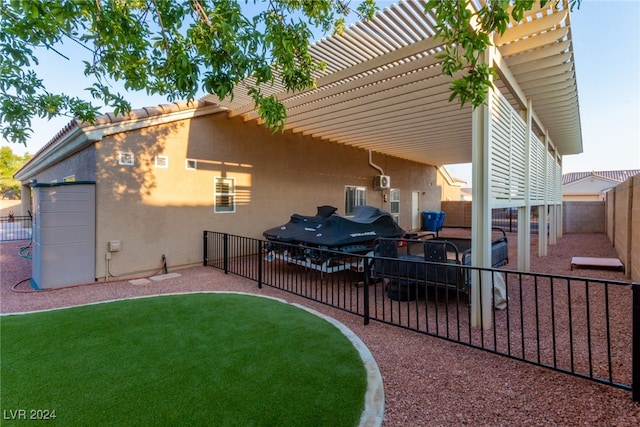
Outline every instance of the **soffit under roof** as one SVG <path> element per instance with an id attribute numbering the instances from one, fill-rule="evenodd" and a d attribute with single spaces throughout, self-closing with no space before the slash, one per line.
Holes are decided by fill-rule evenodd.
<path id="1" fill-rule="evenodd" d="M 441 62 L 434 57 L 443 49 L 442 41 L 434 38 L 433 15 L 424 13 L 425 0 L 408 0 L 399 2 L 377 13 L 374 19 L 352 25 L 341 35 L 326 38 L 309 47 L 312 57 L 327 64 L 325 72 L 317 77 L 316 88 L 288 94 L 280 84 L 261 88 L 264 94 L 277 96 L 286 106 L 288 115 L 286 130 L 320 139 L 365 149 L 423 163 L 437 165 L 472 162 L 472 112 L 469 106 L 461 108 L 457 101 L 449 102 L 449 78 L 441 74 Z M 575 71 L 566 1 L 559 9 L 548 7 L 529 12 L 521 23 L 513 23 L 495 42 L 501 60 L 495 63 L 501 68 L 496 86 L 517 110 L 527 103 L 525 97 L 532 100 L 538 133 L 546 129 L 560 155 L 582 153 L 582 142 Z M 241 116 L 247 121 L 259 119 L 245 87 L 237 85 L 233 100 L 220 101 L 214 94 L 202 98 L 228 107 L 230 116 Z"/>

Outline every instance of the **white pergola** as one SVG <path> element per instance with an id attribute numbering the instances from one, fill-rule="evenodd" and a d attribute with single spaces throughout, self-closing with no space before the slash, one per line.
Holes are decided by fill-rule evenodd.
<path id="1" fill-rule="evenodd" d="M 291 94 L 278 84 L 261 88 L 264 94 L 276 96 L 287 108 L 287 131 L 435 166 L 472 162 L 473 166 L 473 266 L 491 266 L 491 209 L 498 207 L 519 207 L 518 269 L 529 271 L 530 224 L 529 214 L 532 207 L 539 207 L 539 230 L 550 229 L 550 243 L 544 231 L 539 233 L 539 255 L 546 255 L 547 246 L 561 235 L 561 156 L 583 152 L 576 79 L 567 1 L 541 8 L 537 5 L 519 22 L 513 22 L 503 35 L 496 34 L 485 58 L 496 70 L 499 77 L 489 95 L 488 105 L 473 110 L 468 106 L 461 108 L 457 101 L 449 102 L 451 79 L 441 73 L 441 61 L 434 57 L 444 49 L 442 40 L 433 37 L 435 17 L 424 12 L 425 0 L 404 0 L 378 12 L 372 20 L 351 25 L 342 35 L 325 38 L 310 48 L 312 57 L 327 64 L 325 72 L 316 77 L 316 88 Z M 480 296 L 478 282 L 491 283 L 490 271 L 474 276 L 472 316 L 474 325 L 488 327 L 491 320 L 491 289 L 485 285 Z M 221 101 L 212 94 L 203 98 L 227 108 L 230 116 L 240 116 L 246 121 L 260 121 L 251 98 L 244 87 L 238 86 L 232 101 Z"/>

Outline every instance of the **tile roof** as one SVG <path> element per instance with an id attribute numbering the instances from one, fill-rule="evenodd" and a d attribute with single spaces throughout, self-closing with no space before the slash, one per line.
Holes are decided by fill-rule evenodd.
<path id="1" fill-rule="evenodd" d="M 619 182 L 624 182 L 629 178 L 635 175 L 640 173 L 640 169 L 633 169 L 629 170 L 598 171 L 584 172 L 574 172 L 563 174 L 562 179 L 562 184 L 564 185 L 592 176 L 606 179 Z"/>
<path id="2" fill-rule="evenodd" d="M 117 115 L 113 113 L 109 113 L 97 115 L 94 123 L 88 123 L 77 119 L 73 119 L 57 132 L 54 137 L 50 140 L 42 147 L 19 169 L 14 173 L 14 177 L 23 171 L 29 169 L 33 163 L 47 155 L 48 150 L 64 143 L 66 136 L 78 130 L 87 131 L 93 129 L 110 125 L 116 125 L 125 122 L 134 122 L 147 119 L 151 119 L 165 115 L 190 110 L 196 110 L 216 105 L 215 103 L 204 100 L 196 100 L 187 102 L 176 102 L 141 108 L 137 109 L 132 109 L 127 115 Z"/>
<path id="3" fill-rule="evenodd" d="M 143 119 L 179 111 L 195 109 L 204 107 L 214 105 L 212 102 L 201 100 L 186 102 L 177 102 L 133 109 L 127 115 L 116 115 L 111 112 L 105 114 L 97 115 L 94 124 L 83 122 L 77 119 L 73 119 L 68 123 L 50 140 L 40 149 L 35 153 L 34 158 L 47 149 L 59 141 L 65 135 L 77 128 L 85 128 L 113 123 Z"/>

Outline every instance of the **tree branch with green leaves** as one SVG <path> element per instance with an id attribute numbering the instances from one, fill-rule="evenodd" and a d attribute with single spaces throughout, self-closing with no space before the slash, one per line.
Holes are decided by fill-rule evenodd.
<path id="1" fill-rule="evenodd" d="M 193 100 L 200 93 L 212 93 L 223 99 L 233 96 L 233 88 L 252 79 L 251 95 L 267 126 L 274 131 L 282 129 L 286 120 L 286 111 L 275 98 L 262 95 L 260 86 L 274 84 L 277 77 L 289 92 L 314 86 L 314 73 L 321 70 L 323 66 L 312 59 L 308 50 L 312 27 L 342 32 L 346 15 L 356 12 L 362 17 L 371 17 L 375 11 L 374 0 L 363 1 L 354 12 L 346 0 L 286 0 L 254 1 L 258 6 L 264 5 L 263 10 L 250 17 L 243 15 L 242 0 L 83 0 L 61 0 L 54 2 L 43 2 L 39 0 L 1 0 L 0 17 L 2 29 L 0 35 L 0 130 L 5 139 L 25 144 L 31 133 L 31 119 L 36 117 L 47 118 L 64 115 L 92 123 L 101 109 L 93 104 L 97 102 L 109 107 L 117 114 L 125 114 L 131 110 L 127 95 L 113 91 L 113 82 L 122 82 L 125 90 L 145 91 L 148 95 L 163 95 L 168 101 Z M 34 71 L 38 63 L 38 52 L 71 43 L 77 45 L 79 52 L 87 51 L 84 72 L 94 83 L 86 89 L 89 100 L 48 91 L 42 77 Z"/>
<path id="2" fill-rule="evenodd" d="M 436 18 L 435 37 L 440 37 L 445 45 L 444 51 L 435 57 L 441 59 L 443 73 L 453 78 L 450 85 L 451 91 L 449 102 L 458 99 L 461 107 L 469 103 L 475 108 L 486 103 L 488 91 L 492 86 L 495 75 L 495 69 L 481 60 L 487 48 L 492 45 L 492 35 L 496 33 L 502 35 L 507 29 L 511 21 L 518 22 L 522 20 L 526 11 L 530 11 L 536 3 L 543 7 L 551 3 L 556 7 L 565 0 L 488 0 L 476 11 L 469 0 L 429 0 L 425 6 L 425 13 L 432 13 Z M 570 0 L 571 9 L 580 5 L 580 0 Z M 462 77 L 454 78 L 458 72 L 469 69 Z"/>
<path id="3" fill-rule="evenodd" d="M 215 94 L 219 99 L 233 98 L 234 88 L 241 84 L 246 88 L 266 126 L 274 132 L 284 129 L 287 117 L 286 107 L 274 96 L 266 96 L 262 90 L 266 85 L 281 84 L 289 92 L 315 87 L 314 77 L 323 71 L 324 65 L 311 58 L 309 47 L 314 27 L 325 32 L 341 33 L 350 14 L 356 14 L 359 19 L 372 19 L 377 9 L 376 0 L 359 0 L 353 9 L 350 0 L 115 0 L 0 0 L 0 133 L 7 140 L 25 144 L 32 132 L 31 121 L 37 117 L 46 119 L 62 115 L 93 123 L 101 108 L 97 103 L 110 108 L 115 114 L 126 114 L 132 109 L 126 95 L 113 90 L 114 82 L 122 83 L 125 91 L 143 91 L 150 95 L 161 95 L 171 102 L 179 100 L 189 101 L 204 93 Z M 453 77 L 467 67 L 468 73 L 452 81 L 451 101 L 457 98 L 461 105 L 469 102 L 475 107 L 485 102 L 487 91 L 492 83 L 493 69 L 479 59 L 491 41 L 491 33 L 505 31 L 511 18 L 518 20 L 537 2 L 533 0 L 487 0 L 476 13 L 470 6 L 470 0 L 430 0 L 424 10 L 436 16 L 436 36 L 442 38 L 447 46 L 441 55 L 443 72 Z M 87 99 L 49 91 L 42 77 L 36 73 L 39 54 L 46 50 L 61 54 L 60 46 L 77 46 L 76 52 L 84 58 L 84 73 L 93 83 L 86 89 Z M 251 6 L 262 7 L 251 16 L 244 15 Z M 543 4 L 558 0 L 538 0 Z M 581 0 L 571 0 L 572 6 Z"/>

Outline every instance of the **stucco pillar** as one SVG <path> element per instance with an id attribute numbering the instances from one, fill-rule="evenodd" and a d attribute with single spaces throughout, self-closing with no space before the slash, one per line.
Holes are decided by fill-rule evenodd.
<path id="1" fill-rule="evenodd" d="M 21 212 L 15 214 L 18 215 L 25 216 L 30 213 L 27 212 L 32 211 L 31 202 L 31 186 L 22 184 L 21 189 Z"/>

